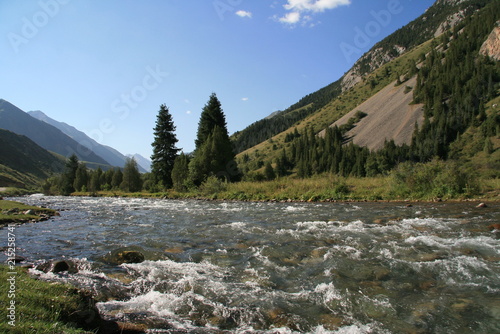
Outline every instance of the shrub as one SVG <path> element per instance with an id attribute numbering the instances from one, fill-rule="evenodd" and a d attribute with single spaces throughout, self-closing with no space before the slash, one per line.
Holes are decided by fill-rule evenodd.
<path id="1" fill-rule="evenodd" d="M 399 164 L 397 168 L 392 171 L 391 176 L 393 191 L 398 195 L 422 198 L 431 197 L 456 197 L 460 195 L 474 195 L 479 189 L 477 177 L 471 170 L 466 170 L 460 167 L 457 162 L 450 161 L 446 162 L 437 159 L 427 163 L 419 163 L 407 162 Z"/>
<path id="2" fill-rule="evenodd" d="M 221 180 L 215 176 L 211 175 L 213 176 L 210 176 L 201 184 L 200 189 L 203 195 L 207 196 L 217 194 L 226 190 L 227 188 L 227 182 Z"/>

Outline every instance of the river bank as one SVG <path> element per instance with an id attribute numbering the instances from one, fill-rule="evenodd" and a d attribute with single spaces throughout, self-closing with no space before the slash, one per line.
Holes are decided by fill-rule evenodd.
<path id="1" fill-rule="evenodd" d="M 134 334 L 145 333 L 145 327 L 105 320 L 101 317 L 95 305 L 96 303 L 89 291 L 85 291 L 68 284 L 58 284 L 33 278 L 25 268 L 18 267 L 12 268 L 0 264 L 0 281 L 9 283 L 10 288 L 7 293 L 1 293 L 0 298 L 1 304 L 10 306 L 0 308 L 0 316 L 7 321 L 0 322 L 0 331 L 5 333 L 22 334 L 30 332 L 43 333 L 90 334 L 94 333 L 109 334 L 116 333 Z"/>
<path id="2" fill-rule="evenodd" d="M 435 185 L 427 191 L 402 186 L 394 182 L 393 178 L 387 177 L 345 178 L 334 176 L 323 176 L 306 179 L 296 179 L 284 178 L 271 181 L 227 183 L 217 180 L 211 180 L 197 188 L 181 191 L 171 189 L 163 192 L 144 192 L 128 193 L 120 191 L 78 192 L 71 194 L 77 196 L 122 197 L 213 200 L 244 201 L 299 202 L 315 202 L 362 201 L 375 202 L 379 201 L 408 202 L 459 201 L 500 201 L 500 180 L 494 179 L 481 180 L 475 188 L 464 192 L 454 192 L 447 188 L 440 185 Z"/>
<path id="3" fill-rule="evenodd" d="M 47 220 L 51 217 L 59 215 L 57 211 L 52 209 L 29 205 L 24 204 L 20 202 L 7 200 L 0 198 L 0 227 L 4 227 L 11 223 L 19 224 L 20 223 L 35 222 Z"/>

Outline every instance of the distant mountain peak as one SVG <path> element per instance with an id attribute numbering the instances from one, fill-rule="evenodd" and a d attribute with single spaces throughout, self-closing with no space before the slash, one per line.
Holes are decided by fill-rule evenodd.
<path id="1" fill-rule="evenodd" d="M 137 153 L 133 154 L 128 154 L 126 155 L 127 157 L 135 159 L 140 168 L 144 169 L 146 172 L 150 172 L 151 170 L 151 161 L 143 156 Z"/>
<path id="2" fill-rule="evenodd" d="M 107 161 L 93 151 L 82 152 L 82 150 L 79 143 L 56 127 L 48 123 L 35 118 L 30 115 L 11 103 L 5 100 L 0 100 L 0 123 L 4 129 L 8 130 L 17 134 L 23 135 L 29 138 L 44 149 L 54 152 L 66 157 L 76 154 L 81 161 L 103 165 L 110 165 Z"/>
<path id="3" fill-rule="evenodd" d="M 110 165 L 118 167 L 124 167 L 126 158 L 124 155 L 115 149 L 105 145 L 100 144 L 96 141 L 88 136 L 83 132 L 72 126 L 64 122 L 60 122 L 51 118 L 41 111 L 37 110 L 28 112 L 29 115 L 55 127 L 87 149 L 91 150 L 108 161 Z M 140 164 L 139 168 L 141 172 L 145 172 L 148 169 L 142 168 Z"/>

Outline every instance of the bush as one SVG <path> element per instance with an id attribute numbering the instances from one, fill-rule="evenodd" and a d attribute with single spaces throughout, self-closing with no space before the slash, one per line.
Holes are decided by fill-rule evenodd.
<path id="1" fill-rule="evenodd" d="M 207 196 L 217 194 L 226 190 L 227 188 L 227 182 L 221 180 L 215 176 L 211 175 L 213 176 L 210 176 L 201 184 L 200 189 L 203 195 Z"/>
<path id="2" fill-rule="evenodd" d="M 457 162 L 450 161 L 446 162 L 437 159 L 427 163 L 419 163 L 407 162 L 399 164 L 397 168 L 392 171 L 391 175 L 393 190 L 397 195 L 421 198 L 438 197 L 446 197 L 451 198 L 459 196 L 468 196 L 477 193 L 479 188 L 477 177 L 471 170 L 466 170 L 460 167 Z"/>

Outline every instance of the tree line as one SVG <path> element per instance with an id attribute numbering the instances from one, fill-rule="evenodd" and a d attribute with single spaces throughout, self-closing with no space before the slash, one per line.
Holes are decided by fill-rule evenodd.
<path id="1" fill-rule="evenodd" d="M 154 135 L 151 173 L 141 174 L 134 159 L 128 159 L 123 168 L 113 168 L 103 171 L 100 167 L 94 170 L 88 169 L 83 162 L 79 162 L 75 154 L 66 161 L 64 172 L 60 175 L 49 178 L 42 184 L 42 190 L 47 194 L 61 194 L 66 195 L 76 192 L 116 191 L 135 192 L 143 190 L 154 192 L 162 191 L 173 188 L 181 191 L 197 187 L 204 183 L 210 176 L 225 181 L 238 181 L 241 177 L 240 172 L 236 163 L 233 146 L 228 134 L 226 121 L 220 102 L 214 92 L 204 107 L 201 114 L 196 137 L 194 152 L 186 154 L 176 147 L 178 140 L 175 133 L 176 128 L 168 107 L 162 104 L 158 113 L 154 130 Z"/>
<path id="2" fill-rule="evenodd" d="M 63 173 L 45 180 L 42 184 L 42 191 L 46 194 L 53 194 L 68 195 L 74 192 L 91 192 L 117 190 L 128 192 L 133 192 L 140 191 L 145 183 L 145 178 L 140 173 L 136 161 L 132 158 L 128 158 L 123 169 L 119 168 L 112 168 L 105 171 L 99 167 L 94 170 L 88 168 L 84 163 L 79 161 L 77 156 L 73 154 L 66 161 Z"/>
<path id="3" fill-rule="evenodd" d="M 210 176 L 226 181 L 237 181 L 241 177 L 236 163 L 233 146 L 228 134 L 226 121 L 220 102 L 214 92 L 202 110 L 199 122 L 195 143 L 195 150 L 191 154 L 177 153 L 181 150 L 176 147 L 177 139 L 175 135 L 175 127 L 168 109 L 165 105 L 161 106 L 154 129 L 155 139 L 153 143 L 152 168 L 152 177 L 160 189 L 174 188 L 181 191 L 200 186 Z"/>

